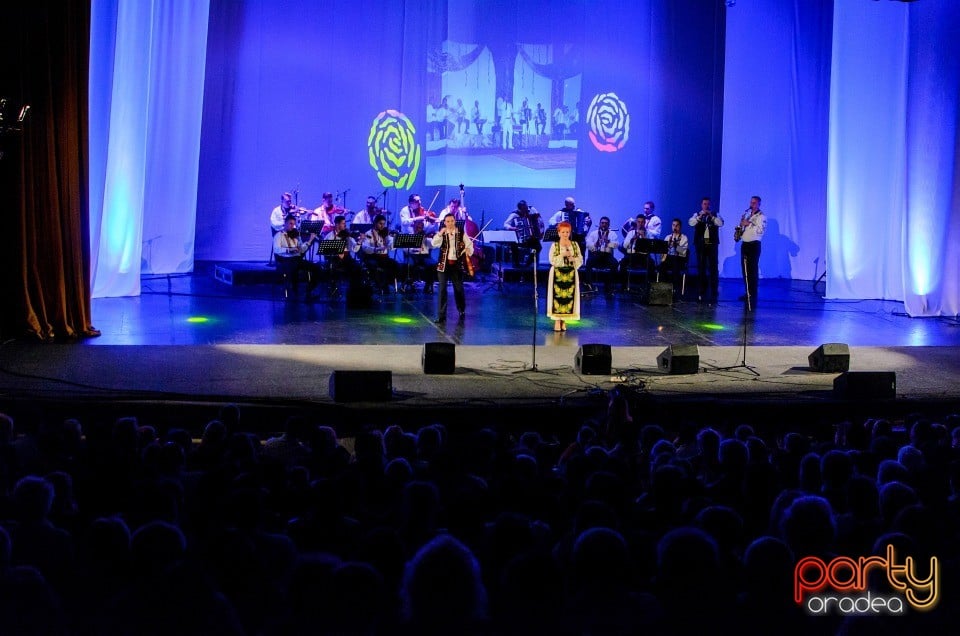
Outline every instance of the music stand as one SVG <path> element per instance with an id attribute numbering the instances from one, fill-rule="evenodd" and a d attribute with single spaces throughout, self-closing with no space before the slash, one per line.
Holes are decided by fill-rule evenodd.
<path id="1" fill-rule="evenodd" d="M 498 262 L 498 276 L 496 285 L 499 291 L 503 291 L 503 263 L 502 254 L 504 245 L 516 245 L 518 242 L 518 235 L 516 230 L 488 230 L 483 232 L 484 241 L 497 245 L 496 251 Z M 536 262 L 533 266 L 536 267 Z"/>
<path id="2" fill-rule="evenodd" d="M 669 244 L 667 240 L 653 239 L 637 239 L 635 243 L 634 250 L 635 252 L 651 254 L 667 254 L 669 249 Z"/>
<path id="3" fill-rule="evenodd" d="M 320 255 L 327 256 L 335 256 L 341 254 L 346 248 L 346 239 L 339 238 L 337 239 L 329 239 L 321 240 L 318 245 L 318 251 Z"/>
<path id="4" fill-rule="evenodd" d="M 350 228 L 351 232 L 354 233 L 366 234 L 373 228 L 373 224 L 356 223 L 358 224 L 352 224 Z"/>
<path id="5" fill-rule="evenodd" d="M 425 234 L 424 232 L 414 233 L 415 234 L 405 233 L 397 234 L 394 238 L 394 249 L 422 248 Z M 411 278 L 411 260 L 408 258 L 410 253 L 404 253 L 404 259 L 407 264 L 407 274 L 405 286 L 408 285 L 412 289 L 413 282 Z"/>
<path id="6" fill-rule="evenodd" d="M 399 249 L 402 248 L 422 248 L 424 237 L 425 236 L 423 232 L 413 234 L 407 233 L 397 234 L 394 239 L 394 247 Z"/>
<path id="7" fill-rule="evenodd" d="M 314 234 L 319 237 L 322 233 L 324 222 L 319 220 L 305 220 L 300 222 L 299 231 L 302 238 L 305 235 Z M 315 260 L 312 255 L 312 245 L 311 248 L 311 253 L 310 262 Z"/>
<path id="8" fill-rule="evenodd" d="M 559 242 L 559 235 L 556 227 L 550 227 L 545 230 L 542 242 Z"/>

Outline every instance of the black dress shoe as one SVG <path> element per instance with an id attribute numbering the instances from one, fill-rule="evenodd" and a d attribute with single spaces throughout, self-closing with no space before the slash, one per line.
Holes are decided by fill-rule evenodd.
<path id="1" fill-rule="evenodd" d="M 446 316 L 438 316 L 434 322 L 437 324 L 442 324 L 446 322 Z"/>

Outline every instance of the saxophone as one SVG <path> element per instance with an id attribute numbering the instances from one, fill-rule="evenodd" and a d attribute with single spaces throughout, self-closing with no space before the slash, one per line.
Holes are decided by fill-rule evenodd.
<path id="1" fill-rule="evenodd" d="M 733 237 L 735 242 L 741 241 L 744 229 L 745 229 L 742 223 L 743 220 L 749 219 L 752 211 L 748 208 L 742 216 L 741 215 L 741 224 L 738 224 L 734 231 Z"/>

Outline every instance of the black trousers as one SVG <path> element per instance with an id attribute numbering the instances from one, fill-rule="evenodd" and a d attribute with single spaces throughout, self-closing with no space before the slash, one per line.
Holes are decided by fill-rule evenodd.
<path id="1" fill-rule="evenodd" d="M 463 270 L 459 261 L 447 261 L 444 271 L 437 271 L 439 287 L 439 306 L 438 313 L 439 317 L 445 317 L 447 312 L 448 296 L 447 281 L 452 282 L 454 293 L 454 298 L 457 309 L 461 313 L 465 312 L 465 295 L 463 281 Z"/>
<path id="2" fill-rule="evenodd" d="M 681 292 L 683 279 L 683 269 L 686 258 L 675 255 L 667 255 L 660 265 L 659 269 L 661 276 L 661 280 L 668 280 L 672 283 L 674 295 L 677 298 Z"/>
<path id="3" fill-rule="evenodd" d="M 755 303 L 757 299 L 759 268 L 759 262 L 761 251 L 761 241 L 752 241 L 748 242 L 744 241 L 741 245 L 741 266 L 748 302 L 752 307 Z"/>
<path id="4" fill-rule="evenodd" d="M 590 251 L 585 268 L 590 275 L 590 281 L 595 284 L 596 278 L 595 270 L 603 270 L 608 271 L 605 282 L 605 289 L 610 290 L 613 282 L 614 274 L 618 268 L 618 264 L 612 253 L 599 251 Z"/>
<path id="5" fill-rule="evenodd" d="M 301 271 L 306 271 L 308 275 L 307 293 L 309 294 L 316 287 L 319 280 L 320 269 L 318 264 L 307 260 L 300 256 L 284 257 L 286 256 L 276 256 L 277 269 L 281 274 L 285 276 L 287 283 L 292 291 L 293 296 L 297 296 L 299 273 Z"/>
<path id="6" fill-rule="evenodd" d="M 718 297 L 719 270 L 718 261 L 718 246 L 715 242 L 711 244 L 701 244 L 696 246 L 697 258 L 698 276 L 699 296 L 704 299 L 716 301 Z"/>

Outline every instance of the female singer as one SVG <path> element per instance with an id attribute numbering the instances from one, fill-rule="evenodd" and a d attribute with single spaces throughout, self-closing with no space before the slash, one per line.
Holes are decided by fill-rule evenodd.
<path id="1" fill-rule="evenodd" d="M 573 225 L 564 221 L 557 225 L 559 240 L 551 247 L 550 254 L 551 267 L 547 285 L 547 316 L 554 320 L 554 331 L 566 331 L 566 320 L 580 320 L 580 294 L 578 269 L 583 265 L 583 257 L 578 244 L 571 239 Z"/>

